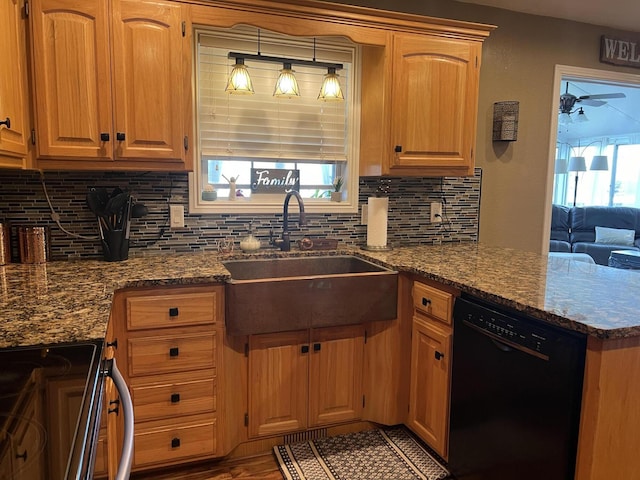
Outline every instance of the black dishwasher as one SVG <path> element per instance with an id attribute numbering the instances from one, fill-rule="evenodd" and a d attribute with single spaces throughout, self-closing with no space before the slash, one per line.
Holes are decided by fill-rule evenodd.
<path id="1" fill-rule="evenodd" d="M 523 314 L 469 296 L 457 298 L 454 309 L 454 332 L 452 362 L 451 408 L 449 458 L 449 469 L 457 480 L 571 480 L 574 476 L 586 346 L 586 335 L 562 329 Z"/>

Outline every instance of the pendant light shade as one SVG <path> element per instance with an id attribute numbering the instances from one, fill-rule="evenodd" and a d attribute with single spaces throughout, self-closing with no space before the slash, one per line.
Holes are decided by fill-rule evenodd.
<path id="1" fill-rule="evenodd" d="M 574 156 L 569 159 L 568 171 L 573 172 L 582 172 L 586 171 L 586 160 L 584 156 Z"/>
<path id="2" fill-rule="evenodd" d="M 565 158 L 557 158 L 555 162 L 555 174 L 564 174 L 568 173 L 568 160 Z"/>
<path id="3" fill-rule="evenodd" d="M 284 63 L 276 84 L 273 96 L 291 98 L 300 96 L 298 85 L 290 63 Z"/>
<path id="4" fill-rule="evenodd" d="M 340 85 L 338 77 L 335 67 L 329 67 L 328 72 L 325 76 L 318 96 L 318 100 L 329 101 L 343 101 L 344 97 Z"/>
<path id="5" fill-rule="evenodd" d="M 236 58 L 236 63 L 229 77 L 225 91 L 231 94 L 255 94 L 249 73 L 243 58 Z"/>

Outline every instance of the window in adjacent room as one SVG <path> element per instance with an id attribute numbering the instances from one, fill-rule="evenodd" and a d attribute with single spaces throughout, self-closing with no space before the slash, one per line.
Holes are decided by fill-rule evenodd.
<path id="1" fill-rule="evenodd" d="M 279 172 L 293 170 L 299 173 L 299 190 L 305 202 L 305 208 L 312 212 L 357 212 L 358 190 L 358 117 L 356 110 L 359 92 L 357 79 L 358 49 L 351 41 L 339 38 L 299 38 L 243 26 L 230 29 L 209 29 L 196 31 L 196 93 L 198 147 L 194 171 L 190 176 L 190 211 L 196 213 L 226 213 L 233 212 L 264 213 L 281 211 L 284 193 L 256 192 L 251 186 L 252 172 Z M 236 61 L 228 56 L 233 52 L 342 64 L 343 68 L 337 71 L 345 101 L 320 101 L 317 96 L 328 69 L 304 65 L 292 65 L 301 96 L 292 98 L 274 97 L 274 88 L 283 64 L 252 59 L 244 59 L 255 94 L 230 94 L 225 91 L 230 73 Z M 341 202 L 331 201 L 331 193 L 338 178 L 343 180 Z M 235 195 L 229 191 L 231 180 L 235 180 Z M 283 180 L 276 175 L 270 181 Z M 263 180 L 270 173 L 263 173 Z"/>

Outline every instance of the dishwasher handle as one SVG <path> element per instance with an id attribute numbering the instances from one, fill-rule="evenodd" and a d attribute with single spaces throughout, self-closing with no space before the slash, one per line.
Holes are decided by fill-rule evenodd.
<path id="1" fill-rule="evenodd" d="M 115 358 L 109 360 L 108 374 L 112 379 L 118 392 L 121 401 L 124 423 L 124 435 L 122 451 L 120 460 L 115 478 L 117 480 L 128 480 L 130 475 L 131 470 L 134 436 L 134 426 L 133 405 L 129 390 L 123 377 L 117 366 Z"/>

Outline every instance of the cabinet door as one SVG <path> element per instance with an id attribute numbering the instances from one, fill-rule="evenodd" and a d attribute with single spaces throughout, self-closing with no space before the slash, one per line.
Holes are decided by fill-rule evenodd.
<path id="1" fill-rule="evenodd" d="M 363 400 L 362 379 L 364 339 L 364 326 L 360 325 L 312 330 L 311 354 L 309 368 L 309 420 L 310 426 L 319 426 L 358 419 L 361 417 Z"/>
<path id="2" fill-rule="evenodd" d="M 112 159 L 113 139 L 104 142 L 100 134 L 110 134 L 112 130 L 110 56 L 107 7 L 109 2 L 95 0 L 83 2 L 75 0 L 33 0 L 32 5 L 32 18 L 35 109 L 37 125 L 36 136 L 39 157 L 76 158 L 80 166 L 89 158 Z"/>
<path id="3" fill-rule="evenodd" d="M 249 437 L 283 433 L 305 429 L 307 425 L 308 373 L 309 347 L 308 342 L 308 331 L 301 331 L 249 336 Z"/>
<path id="4" fill-rule="evenodd" d="M 414 317 L 412 332 L 412 347 L 410 400 L 408 425 L 416 433 L 446 460 L 448 443 L 449 389 L 451 332 L 447 329 L 441 328 L 421 318 Z"/>
<path id="5" fill-rule="evenodd" d="M 0 16 L 3 20 L 0 30 L 0 45 L 2 45 L 2 54 L 0 58 L 0 122 L 9 119 L 10 126 L 4 125 L 0 126 L 0 166 L 17 167 L 25 167 L 25 157 L 27 153 L 28 124 L 26 97 L 26 49 L 25 22 L 22 16 L 23 0 L 5 0 L 0 3 Z M 3 158 L 3 155 L 18 157 L 14 160 Z"/>
<path id="6" fill-rule="evenodd" d="M 480 44 L 460 40 L 433 38 L 417 35 L 394 35 L 393 58 L 392 106 L 392 147 L 395 151 L 390 170 L 407 171 L 428 168 L 443 171 L 472 173 L 476 126 L 479 68 Z"/>
<path id="7" fill-rule="evenodd" d="M 118 159 L 147 159 L 154 162 L 183 160 L 184 112 L 186 104 L 183 94 L 183 61 L 182 54 L 185 41 L 182 34 L 182 11 L 180 5 L 160 2 L 142 2 L 138 0 L 113 0 L 113 53 L 115 132 L 115 154 Z"/>

